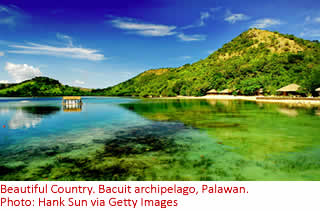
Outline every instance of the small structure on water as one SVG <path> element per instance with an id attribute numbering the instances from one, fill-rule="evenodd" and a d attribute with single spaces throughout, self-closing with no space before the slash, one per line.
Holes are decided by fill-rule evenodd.
<path id="1" fill-rule="evenodd" d="M 220 94 L 227 95 L 231 95 L 233 91 L 229 89 L 225 89 L 221 91 Z"/>
<path id="2" fill-rule="evenodd" d="M 63 110 L 65 112 L 81 112 L 82 110 L 82 100 L 80 96 L 64 96 L 62 100 Z"/>
<path id="3" fill-rule="evenodd" d="M 277 92 L 280 92 L 282 96 L 294 95 L 295 96 L 300 96 L 300 95 L 297 91 L 300 89 L 300 85 L 295 84 L 292 84 L 288 85 L 277 90 Z"/>
<path id="4" fill-rule="evenodd" d="M 205 94 L 210 95 L 215 95 L 219 93 L 216 89 L 212 89 L 206 92 L 208 93 Z"/>

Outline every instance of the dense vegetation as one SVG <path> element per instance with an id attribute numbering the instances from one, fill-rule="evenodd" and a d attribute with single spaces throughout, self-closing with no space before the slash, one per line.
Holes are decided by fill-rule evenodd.
<path id="1" fill-rule="evenodd" d="M 255 29 L 249 29 L 206 58 L 195 63 L 176 68 L 165 68 L 148 70 L 129 80 L 112 87 L 101 89 L 90 90 L 78 88 L 60 84 L 59 81 L 43 77 L 39 77 L 18 84 L 0 85 L 0 96 L 50 96 L 73 95 L 96 95 L 119 96 L 139 96 L 143 97 L 152 96 L 174 96 L 178 95 L 191 96 L 200 96 L 205 95 L 208 90 L 213 89 L 220 91 L 227 88 L 233 90 L 233 94 L 252 95 L 256 94 L 257 90 L 263 88 L 264 94 L 267 95 L 276 94 L 276 90 L 291 83 L 299 84 L 302 88 L 298 91 L 303 95 L 317 95 L 314 90 L 320 86 L 320 43 L 317 41 L 310 41 L 298 38 L 292 35 L 286 35 L 270 31 Z"/>
<path id="2" fill-rule="evenodd" d="M 45 77 L 37 77 L 30 80 L 25 81 L 17 84 L 11 85 L 9 87 L 0 89 L 0 96 L 5 97 L 20 97 L 43 96 L 61 96 L 66 95 L 70 96 L 77 95 L 90 95 L 90 92 L 75 87 L 71 87 L 67 85 L 62 85 L 59 81 Z"/>
<path id="3" fill-rule="evenodd" d="M 11 83 L 12 84 L 6 83 L 0 83 L 0 89 L 8 88 L 15 85 L 17 84 Z"/>
<path id="4" fill-rule="evenodd" d="M 300 92 L 306 95 L 317 94 L 313 91 L 320 86 L 320 43 L 316 41 L 303 40 L 292 35 L 288 35 L 256 29 L 250 29 L 240 35 L 206 58 L 195 63 L 191 64 L 187 64 L 178 68 L 166 68 L 150 70 L 143 73 L 129 80 L 112 87 L 96 91 L 101 92 L 105 95 L 120 96 L 174 96 L 178 95 L 193 96 L 199 96 L 204 95 L 209 89 L 215 89 L 219 91 L 227 88 L 232 90 L 236 93 L 246 95 L 254 95 L 258 89 L 263 88 L 265 95 L 276 94 L 277 89 L 292 83 L 297 83 L 302 87 Z"/>

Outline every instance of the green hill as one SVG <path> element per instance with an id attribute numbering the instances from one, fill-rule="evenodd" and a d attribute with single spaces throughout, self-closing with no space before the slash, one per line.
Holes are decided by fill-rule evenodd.
<path id="1" fill-rule="evenodd" d="M 17 84 L 12 83 L 0 83 L 0 89 L 8 88 Z"/>
<path id="2" fill-rule="evenodd" d="M 19 83 L 15 84 L 11 84 L 7 86 L 0 87 L 0 96 L 3 97 L 25 97 L 44 96 L 48 96 L 79 95 L 89 95 L 91 91 L 80 89 L 82 88 L 71 87 L 67 85 L 62 85 L 59 81 L 45 77 L 34 77 L 36 78 Z"/>
<path id="3" fill-rule="evenodd" d="M 104 95 L 117 96 L 174 96 L 178 95 L 193 96 L 199 96 L 204 95 L 209 89 L 216 89 L 219 91 L 227 88 L 233 90 L 238 90 L 240 94 L 249 95 L 253 95 L 258 89 L 263 88 L 266 94 L 275 94 L 277 89 L 291 83 L 296 83 L 302 86 L 301 92 L 308 95 L 315 91 L 313 89 L 320 87 L 320 43 L 317 41 L 310 41 L 298 38 L 292 35 L 286 35 L 270 31 L 255 29 L 249 29 L 206 58 L 195 63 L 176 68 L 165 68 L 148 70 L 129 80 L 112 87 L 101 90 Z"/>

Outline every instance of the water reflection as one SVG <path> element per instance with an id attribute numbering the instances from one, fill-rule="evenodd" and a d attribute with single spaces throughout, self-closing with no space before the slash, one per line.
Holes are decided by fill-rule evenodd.
<path id="1" fill-rule="evenodd" d="M 0 108 L 0 114 L 5 114 L 9 113 L 9 109 L 7 108 Z"/>
<path id="2" fill-rule="evenodd" d="M 64 104 L 63 107 L 63 111 L 66 112 L 81 112 L 82 110 L 82 104 L 78 103 L 74 103 L 76 104 Z"/>
<path id="3" fill-rule="evenodd" d="M 2 114 L 9 113 L 10 109 L 15 111 L 14 113 L 10 119 L 8 125 L 10 129 L 34 128 L 41 123 L 42 120 L 44 116 L 47 116 L 52 115 L 60 111 L 60 107 L 54 106 L 26 106 L 24 107 L 4 108 L 0 108 L 0 114 Z"/>
<path id="4" fill-rule="evenodd" d="M 294 117 L 298 116 L 298 111 L 296 109 L 288 108 L 278 108 L 277 111 L 278 109 L 279 113 L 286 115 L 290 117 Z"/>
<path id="5" fill-rule="evenodd" d="M 269 104 L 256 104 L 255 102 L 243 101 L 224 101 L 206 100 L 202 101 L 198 100 L 183 100 L 179 101 L 161 100 L 157 101 L 153 100 L 142 103 L 136 103 L 124 104 L 123 107 L 133 111 L 151 120 L 162 121 L 180 122 L 198 129 L 204 130 L 212 137 L 225 145 L 231 146 L 233 150 L 250 159 L 258 160 L 267 158 L 272 154 L 297 151 L 313 144 L 316 144 L 314 134 L 318 129 L 317 122 L 311 117 L 316 114 L 312 109 L 306 108 L 291 108 L 283 105 Z M 279 116 L 279 113 L 284 115 Z"/>
<path id="6" fill-rule="evenodd" d="M 57 113 L 59 110 L 60 112 L 60 107 L 54 106 L 29 106 L 25 107 L 20 108 L 25 112 L 31 114 L 42 116 L 51 115 Z"/>
<path id="7" fill-rule="evenodd" d="M 13 116 L 9 122 L 9 128 L 12 129 L 31 128 L 31 127 L 33 128 L 40 123 L 42 119 L 39 115 L 35 115 L 29 114 L 23 111 L 23 109 L 18 109 Z"/>
<path id="8" fill-rule="evenodd" d="M 0 180 L 139 180 L 303 180 L 320 180 L 320 141 L 318 137 L 319 123 L 319 108 L 308 109 L 241 101 L 191 100 L 166 100 L 132 101 L 121 98 L 89 99 L 85 108 L 86 112 L 71 114 L 62 112 L 69 109 L 83 109 L 79 107 L 61 107 L 60 98 L 54 102 L 7 103 L 0 107 L 1 121 L 10 123 L 11 128 L 37 128 L 30 130 L 14 130 L 0 129 L 0 139 L 9 144 L 0 146 Z"/>

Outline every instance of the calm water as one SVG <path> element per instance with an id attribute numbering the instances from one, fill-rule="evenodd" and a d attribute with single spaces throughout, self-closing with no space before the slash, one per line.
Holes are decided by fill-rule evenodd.
<path id="1" fill-rule="evenodd" d="M 273 104 L 258 104 L 253 102 L 239 101 L 191 100 L 141 100 L 121 98 L 85 98 L 81 109 L 62 108 L 60 98 L 14 98 L 6 99 L 0 97 L 0 180 L 320 180 L 320 108 L 296 108 Z"/>

